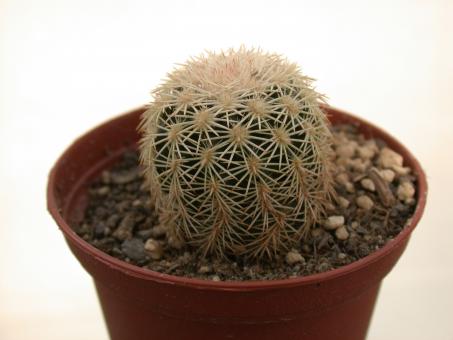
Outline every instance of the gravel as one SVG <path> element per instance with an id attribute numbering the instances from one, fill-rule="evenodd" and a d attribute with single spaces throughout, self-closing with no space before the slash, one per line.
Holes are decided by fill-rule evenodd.
<path id="1" fill-rule="evenodd" d="M 132 150 L 124 153 L 124 157 L 110 169 L 102 172 L 92 184 L 88 192 L 89 199 L 84 218 L 72 227 L 82 238 L 106 253 L 119 259 L 144 268 L 162 273 L 217 281 L 226 280 L 268 280 L 304 276 L 337 268 L 363 258 L 392 240 L 404 227 L 411 217 L 415 208 L 416 180 L 410 169 L 404 165 L 402 157 L 379 140 L 366 139 L 350 125 L 333 127 L 334 138 L 335 164 L 334 175 L 337 200 L 331 204 L 322 221 L 314 226 L 306 239 L 301 240 L 299 246 L 277 255 L 274 261 L 255 261 L 248 259 L 231 257 L 217 258 L 210 256 L 203 257 L 197 250 L 168 234 L 165 222 L 170 219 L 158 215 L 150 200 L 150 194 L 139 167 L 137 151 Z"/>

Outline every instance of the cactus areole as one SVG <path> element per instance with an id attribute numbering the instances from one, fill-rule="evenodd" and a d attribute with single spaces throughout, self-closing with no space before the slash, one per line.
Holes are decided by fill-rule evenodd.
<path id="1" fill-rule="evenodd" d="M 220 53 L 209 53 L 190 60 L 167 75 L 167 79 L 153 92 L 153 100 L 142 116 L 141 160 L 149 183 L 152 197 L 165 223 L 169 237 L 176 241 L 191 244 L 207 254 L 222 256 L 230 254 L 259 258 L 264 256 L 272 258 L 281 251 L 286 251 L 302 239 L 320 217 L 332 193 L 330 134 L 327 120 L 319 105 L 324 99 L 314 90 L 311 79 L 301 74 L 298 66 L 277 55 L 242 48 Z"/>

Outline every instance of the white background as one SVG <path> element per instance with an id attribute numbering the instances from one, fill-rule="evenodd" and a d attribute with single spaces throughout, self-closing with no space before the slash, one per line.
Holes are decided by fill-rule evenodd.
<path id="1" fill-rule="evenodd" d="M 453 1 L 283 1 L 114 1 L 0 0 L 0 158 L 0 340 L 52 339 L 107 339 L 100 310 L 90 278 L 71 255 L 55 224 L 46 212 L 45 189 L 48 171 L 56 158 L 74 138 L 93 126 L 119 113 L 147 102 L 151 90 L 174 64 L 204 50 L 236 47 L 242 44 L 284 54 L 291 60 L 300 64 L 304 73 L 317 79 L 317 89 L 328 95 L 331 104 L 359 115 L 386 129 L 407 145 L 420 160 L 428 175 L 430 188 L 426 213 L 414 234 L 406 252 L 394 271 L 385 280 L 369 333 L 368 340 L 419 339 L 453 340 L 453 334 L 453 246 L 452 179 L 453 35 Z"/>

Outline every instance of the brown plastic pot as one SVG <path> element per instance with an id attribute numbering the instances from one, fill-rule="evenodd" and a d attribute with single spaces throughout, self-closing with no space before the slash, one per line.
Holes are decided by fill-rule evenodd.
<path id="1" fill-rule="evenodd" d="M 90 181 L 119 157 L 125 149 L 136 145 L 138 138 L 137 127 L 143 107 L 122 115 L 95 128 L 74 142 L 59 159 L 50 173 L 47 192 L 48 209 L 62 231 L 70 248 L 82 265 L 93 277 L 109 332 L 112 340 L 176 339 L 260 339 L 361 340 L 365 338 L 377 295 L 383 278 L 393 267 L 406 247 L 411 233 L 420 219 L 426 202 L 427 186 L 425 175 L 418 162 L 410 152 L 395 139 L 377 127 L 342 111 L 325 106 L 332 124 L 351 123 L 358 126 L 365 135 L 381 138 L 391 147 L 403 156 L 406 165 L 414 169 L 418 182 L 416 211 L 411 221 L 393 241 L 365 258 L 335 270 L 305 277 L 274 281 L 216 282 L 166 275 L 134 266 L 109 256 L 84 241 L 71 229 L 70 224 L 80 220 L 87 200 L 86 193 Z"/>

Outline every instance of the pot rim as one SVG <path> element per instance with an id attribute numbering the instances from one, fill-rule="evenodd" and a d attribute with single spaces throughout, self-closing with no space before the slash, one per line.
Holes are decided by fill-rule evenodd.
<path id="1" fill-rule="evenodd" d="M 58 207 L 54 193 L 56 186 L 56 170 L 61 166 L 70 150 L 77 147 L 77 142 L 97 129 L 117 119 L 121 119 L 125 115 L 144 110 L 146 106 L 141 106 L 106 121 L 94 127 L 75 140 L 63 153 L 58 159 L 49 174 L 47 189 L 47 209 L 56 222 L 66 238 L 70 239 L 72 243 L 98 261 L 111 268 L 119 271 L 126 275 L 163 284 L 173 285 L 200 289 L 222 291 L 245 291 L 287 288 L 304 285 L 320 284 L 357 271 L 385 256 L 408 238 L 421 218 L 426 204 L 428 186 L 425 173 L 417 160 L 407 148 L 391 135 L 375 125 L 348 112 L 326 105 L 321 106 L 328 111 L 336 111 L 360 125 L 372 127 L 372 129 L 389 140 L 405 155 L 404 159 L 405 163 L 410 163 L 417 178 L 417 205 L 413 215 L 408 221 L 401 232 L 383 247 L 363 258 L 341 267 L 324 272 L 311 275 L 285 279 L 273 280 L 225 281 L 215 281 L 171 275 L 158 272 L 136 266 L 115 258 L 94 247 L 76 234 L 63 217 L 61 209 Z"/>

